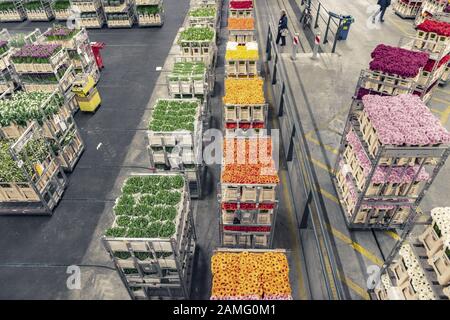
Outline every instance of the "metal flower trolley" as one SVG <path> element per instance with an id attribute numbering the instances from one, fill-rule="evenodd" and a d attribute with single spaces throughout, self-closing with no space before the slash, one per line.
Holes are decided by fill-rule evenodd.
<path id="1" fill-rule="evenodd" d="M 410 94 L 395 97 L 364 96 L 363 103 L 354 100 L 348 116 L 334 170 L 335 176 L 333 180 L 348 227 L 354 229 L 383 229 L 404 228 L 410 221 L 414 220 L 418 206 L 450 154 L 449 144 L 440 142 L 414 145 L 410 144 L 383 144 L 378 131 L 380 127 L 374 126 L 367 112 L 365 103 L 371 103 L 375 99 L 396 99 L 414 99 Z M 428 110 L 427 106 L 418 104 L 420 98 L 415 98 L 414 105 L 417 109 Z M 415 125 L 412 121 L 408 124 Z"/>
<path id="2" fill-rule="evenodd" d="M 224 140 L 224 146 L 221 175 L 221 182 L 217 189 L 221 190 L 218 196 L 219 206 L 219 228 L 221 244 L 228 247 L 255 248 L 271 248 L 273 239 L 278 205 L 276 191 L 279 181 L 272 155 L 272 143 L 271 138 L 263 136 L 247 137 L 237 137 L 227 136 Z"/>
<path id="3" fill-rule="evenodd" d="M 137 21 L 139 27 L 143 27 L 162 26 L 164 23 L 165 17 L 165 13 L 163 4 L 163 0 L 135 0 L 135 9 Z"/>
<path id="4" fill-rule="evenodd" d="M 74 68 L 76 74 L 86 74 L 91 75 L 96 83 L 97 83 L 100 77 L 100 72 L 95 61 L 95 58 L 91 48 L 89 37 L 85 28 L 77 29 L 69 29 L 63 26 L 55 25 L 44 32 L 42 36 L 38 40 L 39 42 L 57 44 L 61 45 L 68 52 L 69 58 Z"/>
<path id="5" fill-rule="evenodd" d="M 134 23 L 135 19 L 135 11 L 134 0 L 102 0 L 104 11 L 106 16 L 106 20 L 108 28 L 131 28 Z"/>
<path id="6" fill-rule="evenodd" d="M 0 2 L 0 22 L 18 22 L 23 21 L 27 18 L 26 17 L 25 9 L 23 5 L 24 0 L 3 0 L 1 1 Z"/>
<path id="7" fill-rule="evenodd" d="M 188 182 L 191 197 L 196 198 L 201 198 L 202 192 L 201 188 L 203 172 L 205 168 L 202 158 L 203 142 L 202 138 L 203 132 L 203 123 L 205 119 L 205 112 L 204 104 L 197 99 L 161 99 L 156 102 L 150 117 L 148 136 L 149 146 L 150 168 L 156 172 L 163 172 L 172 171 L 184 173 Z"/>
<path id="8" fill-rule="evenodd" d="M 207 27 L 189 27 L 187 28 L 181 28 L 178 37 L 178 43 L 180 46 L 181 52 L 180 59 L 184 62 L 204 62 L 208 69 L 213 69 L 216 63 L 217 52 L 216 41 L 216 33 L 214 29 Z"/>
<path id="9" fill-rule="evenodd" d="M 106 20 L 105 14 L 101 0 L 71 0 L 72 7 L 80 13 L 80 27 L 89 28 L 102 28 Z"/>
<path id="10" fill-rule="evenodd" d="M 195 254 L 195 246 L 196 237 L 188 187 L 185 178 L 180 174 L 165 173 L 163 174 L 133 174 L 125 182 L 122 188 L 122 194 L 117 200 L 114 208 L 115 214 L 115 222 L 102 239 L 104 245 L 114 263 L 119 274 L 132 299 L 189 299 L 190 293 L 192 271 Z"/>
<path id="11" fill-rule="evenodd" d="M 0 214 L 13 215 L 51 215 L 54 208 L 60 200 L 67 184 L 67 179 L 58 160 L 53 152 L 51 147 L 44 135 L 42 129 L 36 122 L 32 122 L 19 138 L 14 140 L 8 139 L 4 137 L 0 140 L 2 144 L 2 166 L 6 167 L 7 172 L 2 172 L 2 180 L 0 183 Z M 8 174 L 8 178 L 3 175 Z"/>
<path id="12" fill-rule="evenodd" d="M 24 0 L 24 6 L 27 17 L 28 20 L 33 21 L 49 21 L 55 18 L 51 6 L 52 0 Z"/>
<path id="13" fill-rule="evenodd" d="M 369 291 L 370 296 L 374 300 L 450 300 L 450 243 L 448 239 L 450 224 L 450 207 L 446 208 L 435 208 L 431 210 L 431 215 L 427 215 L 427 219 L 425 222 L 425 228 L 416 229 L 406 238 L 399 242 L 394 251 L 390 254 L 381 271 L 381 280 L 377 287 Z"/>
<path id="14" fill-rule="evenodd" d="M 55 19 L 59 21 L 65 21 L 69 19 L 75 12 L 71 9 L 71 5 L 70 0 L 55 0 L 52 4 L 52 9 L 55 16 Z"/>

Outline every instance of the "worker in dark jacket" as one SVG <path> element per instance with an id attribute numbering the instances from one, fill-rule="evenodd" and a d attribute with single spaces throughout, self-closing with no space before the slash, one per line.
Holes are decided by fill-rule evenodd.
<path id="1" fill-rule="evenodd" d="M 276 43 L 277 45 L 281 39 L 281 46 L 285 46 L 286 44 L 286 37 L 288 33 L 288 19 L 285 10 L 281 10 L 281 16 L 278 25 L 278 33 L 276 41 Z"/>
<path id="2" fill-rule="evenodd" d="M 375 23 L 376 18 L 379 13 L 380 15 L 380 22 L 384 22 L 384 16 L 386 9 L 390 6 L 391 2 L 391 0 L 378 0 L 377 4 L 380 6 L 380 9 L 375 13 L 373 17 L 372 22 Z"/>

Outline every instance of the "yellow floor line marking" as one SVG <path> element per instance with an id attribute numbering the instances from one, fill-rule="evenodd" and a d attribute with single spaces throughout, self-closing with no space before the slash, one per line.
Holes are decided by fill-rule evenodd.
<path id="1" fill-rule="evenodd" d="M 300 240 L 295 228 L 296 224 L 294 217 L 294 210 L 291 202 L 287 194 L 287 192 L 283 192 L 284 197 L 284 201 L 286 205 L 288 214 L 287 213 L 288 222 L 288 226 L 289 232 L 293 240 L 293 248 L 292 252 L 294 260 L 295 268 L 299 276 L 299 295 L 300 299 L 304 300 L 308 299 L 307 294 L 305 288 L 303 275 L 301 271 L 300 260 L 299 254 L 300 250 L 299 246 Z M 285 171 L 281 171 L 281 179 L 284 186 L 288 187 L 288 184 Z"/>
<path id="2" fill-rule="evenodd" d="M 393 20 L 391 19 L 389 19 L 388 22 L 393 23 L 391 24 L 404 34 L 407 35 L 411 36 L 413 35 L 412 31 L 411 33 L 406 31 L 405 28 Z"/>
<path id="3" fill-rule="evenodd" d="M 333 169 L 324 163 L 320 161 L 313 158 L 310 158 L 310 161 L 314 164 L 318 166 L 320 168 L 329 172 L 329 173 L 333 173 Z"/>
<path id="4" fill-rule="evenodd" d="M 338 154 L 338 150 L 328 145 L 327 145 L 320 143 L 320 141 L 315 138 L 314 138 L 310 136 L 312 135 L 308 134 L 304 136 L 306 137 L 306 139 L 320 146 L 322 146 L 327 150 L 335 154 Z"/>
<path id="5" fill-rule="evenodd" d="M 385 231 L 386 234 L 392 238 L 397 241 L 401 239 L 396 232 L 392 231 Z"/>
<path id="6" fill-rule="evenodd" d="M 445 104 L 449 104 L 450 102 L 449 100 L 445 100 L 440 98 L 434 97 L 431 99 L 434 101 L 440 102 Z"/>
<path id="7" fill-rule="evenodd" d="M 293 257 L 294 267 L 299 276 L 298 280 L 299 282 L 298 295 L 301 300 L 307 300 L 308 298 L 305 285 L 304 276 L 302 273 L 300 256 L 299 255 L 300 249 L 299 245 L 300 241 L 299 235 L 295 227 L 297 224 L 294 218 L 295 211 L 292 205 L 290 197 L 288 196 L 288 192 L 283 192 L 284 201 L 286 205 L 288 222 L 288 227 L 290 235 L 294 241 L 293 242 L 292 255 Z M 280 177 L 281 176 L 282 183 L 287 189 L 288 185 L 285 171 L 281 171 Z M 262 30 L 260 20 L 262 19 L 256 19 L 258 30 Z M 267 90 L 268 95 L 270 100 L 273 101 L 272 90 Z M 258 17 L 258 6 L 255 6 L 255 13 Z M 259 40 L 261 40 L 261 32 L 258 35 Z M 271 89 L 271 87 L 267 81 L 266 85 Z"/>
<path id="8" fill-rule="evenodd" d="M 436 113 L 443 114 L 444 112 L 444 111 L 433 108 L 430 108 L 431 111 Z"/>
<path id="9" fill-rule="evenodd" d="M 339 204 L 339 199 L 337 198 L 333 195 L 327 191 L 321 188 L 319 189 L 321 190 L 319 190 L 322 195 L 328 199 L 338 204 Z"/>
<path id="10" fill-rule="evenodd" d="M 339 274 L 340 281 L 345 284 L 362 298 L 365 300 L 370 300 L 370 297 L 367 291 L 361 287 L 352 280 L 349 278 L 344 276 L 344 278 Z"/>
<path id="11" fill-rule="evenodd" d="M 383 266 L 383 261 L 375 255 L 356 242 L 353 241 L 341 232 L 331 226 L 330 225 L 332 233 L 335 237 L 351 247 L 356 251 L 365 257 L 372 262 L 379 266 Z"/>
<path id="12" fill-rule="evenodd" d="M 444 125 L 447 123 L 450 115 L 450 110 L 448 109 L 441 115 L 440 120 L 441 124 Z"/>
<path id="13" fill-rule="evenodd" d="M 450 95 L 450 90 L 440 89 L 441 88 L 436 88 L 437 91 Z"/>

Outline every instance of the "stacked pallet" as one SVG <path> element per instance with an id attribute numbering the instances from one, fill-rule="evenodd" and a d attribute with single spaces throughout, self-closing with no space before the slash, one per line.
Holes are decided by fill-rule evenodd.
<path id="1" fill-rule="evenodd" d="M 26 19 L 26 15 L 24 6 L 23 5 L 23 0 L 14 0 L 6 2 L 1 2 L 0 5 L 0 22 L 18 22 L 22 21 Z"/>
<path id="2" fill-rule="evenodd" d="M 225 60 L 226 62 L 225 67 L 226 77 L 237 77 L 241 78 L 256 77 L 258 76 L 257 64 L 259 57 L 258 50 L 258 46 L 257 42 L 248 42 L 242 45 L 237 42 L 232 42 L 228 41 L 227 46 Z"/>
<path id="3" fill-rule="evenodd" d="M 212 5 L 201 5 L 197 7 L 194 7 L 189 10 L 188 17 L 188 24 L 193 27 L 197 26 L 202 27 L 208 27 L 216 30 L 219 26 L 218 23 L 219 19 L 217 7 L 215 3 Z"/>
<path id="4" fill-rule="evenodd" d="M 239 44 L 245 44 L 249 42 L 253 42 L 256 41 L 254 19 L 252 16 L 247 18 L 229 18 L 228 21 L 228 41 L 232 42 L 236 42 Z"/>
<path id="5" fill-rule="evenodd" d="M 381 282 L 374 292 L 374 298 L 381 300 L 450 300 L 450 243 L 449 239 L 450 233 L 450 208 L 434 208 L 431 212 L 432 222 L 419 237 L 413 237 L 401 245 L 400 249 L 396 256 L 381 276 Z"/>
<path id="6" fill-rule="evenodd" d="M 263 86 L 265 81 L 261 78 L 257 77 L 258 78 L 241 79 L 229 78 L 225 79 L 225 96 L 223 97 L 224 113 L 224 127 L 226 133 L 233 133 L 235 129 L 239 129 L 243 130 L 254 129 L 256 130 L 265 128 L 266 124 L 268 106 L 265 100 Z"/>
<path id="7" fill-rule="evenodd" d="M 102 28 L 105 22 L 105 14 L 101 0 L 71 0 L 71 7 L 80 12 L 80 27 L 88 28 Z"/>
<path id="8" fill-rule="evenodd" d="M 371 55 L 373 58 L 369 65 L 369 69 L 361 71 L 355 95 L 355 98 L 359 100 L 366 94 L 391 95 L 410 93 L 417 95 L 425 102 L 429 101 L 442 76 L 443 76 L 450 58 L 447 51 L 434 52 L 427 49 L 423 44 L 423 40 L 415 38 L 401 48 L 393 47 L 381 44 L 377 46 Z"/>
<path id="9" fill-rule="evenodd" d="M 31 93 L 19 92 L 15 94 L 9 99 L 0 100 L 0 113 L 2 116 L 2 121 L 0 129 L 0 135 L 6 139 L 16 140 L 22 137 L 34 121 L 38 121 L 44 138 L 50 141 L 56 156 L 64 170 L 71 172 L 79 159 L 84 149 L 84 145 L 79 131 L 72 116 L 73 111 L 77 106 L 75 99 L 68 100 L 57 90 L 52 93 L 33 92 Z"/>
<path id="10" fill-rule="evenodd" d="M 415 215 L 415 210 L 450 153 L 450 134 L 416 95 L 403 94 L 396 96 L 365 95 L 360 103 L 355 101 L 350 111 L 342 140 L 335 174 L 338 193 L 349 227 L 360 228 L 383 228 L 402 227 Z"/>
<path id="11" fill-rule="evenodd" d="M 10 61 L 10 55 L 11 51 L 7 40 L 0 40 L 0 95 L 4 93 L 11 92 L 15 89 L 19 81 Z"/>
<path id="12" fill-rule="evenodd" d="M 37 40 L 41 42 L 60 45 L 67 51 L 71 63 L 76 74 L 88 74 L 92 76 L 95 82 L 99 81 L 100 72 L 96 63 L 90 44 L 90 41 L 86 29 L 70 29 L 61 25 L 55 25 L 44 32 L 42 36 Z"/>
<path id="13" fill-rule="evenodd" d="M 215 65 L 215 59 L 217 52 L 216 43 L 216 33 L 215 29 L 208 27 L 193 27 L 189 26 L 181 29 L 178 42 L 181 48 L 181 56 L 184 62 L 203 62 L 208 67 Z"/>
<path id="14" fill-rule="evenodd" d="M 420 10 L 420 9 L 422 5 L 422 0 L 399 0 L 394 3 L 393 8 L 394 12 L 399 16 L 404 19 L 414 19 Z"/>
<path id="15" fill-rule="evenodd" d="M 229 7 L 229 17 L 234 18 L 247 18 L 252 17 L 254 16 L 253 9 L 253 0 L 230 0 Z"/>
<path id="16" fill-rule="evenodd" d="M 416 26 L 424 22 L 427 18 L 431 18 L 433 15 L 445 12 L 445 10 L 448 4 L 448 0 L 423 0 L 420 9 L 416 15 L 414 25 Z"/>
<path id="17" fill-rule="evenodd" d="M 18 75 L 23 88 L 27 92 L 34 92 L 38 91 L 45 92 L 51 92 L 58 90 L 64 94 L 70 89 L 75 76 L 75 73 L 68 54 L 60 44 L 41 44 L 35 43 L 33 44 L 25 44 L 22 48 L 14 50 L 11 55 L 11 60 Z"/>
<path id="18" fill-rule="evenodd" d="M 3 127 L 1 132 L 0 143 L 1 147 L 0 154 L 1 161 L 0 178 L 0 214 L 30 215 L 37 214 L 41 215 L 44 214 L 51 215 L 54 208 L 60 200 L 67 184 L 67 180 L 62 169 L 61 165 L 53 151 L 52 140 L 42 134 L 42 129 L 35 120 L 23 130 L 23 134 L 18 137 L 10 132 L 11 136 L 6 136 Z M 5 103 L 1 103 L 1 110 L 3 111 Z"/>
<path id="19" fill-rule="evenodd" d="M 195 234 L 188 187 L 186 181 L 181 174 L 134 174 L 127 178 L 122 187 L 122 194 L 117 198 L 114 208 L 115 219 L 112 227 L 108 229 L 102 240 L 113 261 L 118 272 L 133 299 L 155 299 L 164 297 L 173 299 L 188 298 L 190 293 L 190 281 L 192 274 L 193 261 L 195 250 Z"/>
<path id="20" fill-rule="evenodd" d="M 176 171 L 184 173 L 188 181 L 192 197 L 199 198 L 201 195 L 201 168 L 200 168 L 202 153 L 202 143 L 204 108 L 203 104 L 198 99 L 159 99 L 152 110 L 148 127 L 149 152 L 150 156 L 151 169 L 158 172 L 163 171 Z"/>
<path id="21" fill-rule="evenodd" d="M 52 4 L 52 9 L 56 20 L 60 21 L 64 21 L 68 20 L 73 13 L 71 7 L 71 5 L 70 0 L 55 0 Z"/>
<path id="22" fill-rule="evenodd" d="M 291 289 L 289 279 L 289 268 L 288 261 L 285 250 L 250 250 L 226 249 L 222 248 L 216 250 L 211 259 L 212 283 L 211 300 L 292 300 Z"/>
<path id="23" fill-rule="evenodd" d="M 164 15 L 163 0 L 135 0 L 135 9 L 137 22 L 139 27 L 162 26 L 164 22 Z"/>
<path id="24" fill-rule="evenodd" d="M 210 80 L 212 80 L 204 62 L 175 62 L 173 69 L 167 77 L 169 89 L 169 95 L 173 98 L 194 98 L 205 99 L 209 91 L 213 86 Z"/>
<path id="25" fill-rule="evenodd" d="M 228 137 L 224 137 L 224 145 L 220 186 L 221 190 L 220 201 L 220 232 L 222 245 L 236 247 L 251 247 L 270 248 L 273 236 L 277 209 L 276 191 L 279 180 L 272 154 L 272 140 L 268 137 Z"/>
<path id="26" fill-rule="evenodd" d="M 135 4 L 133 0 L 102 0 L 104 10 L 106 17 L 106 21 L 108 28 L 131 28 L 134 23 L 135 19 Z"/>
<path id="27" fill-rule="evenodd" d="M 54 15 L 51 6 L 52 0 L 24 0 L 23 5 L 24 6 L 26 15 L 28 20 L 33 21 L 49 21 L 53 19 Z"/>

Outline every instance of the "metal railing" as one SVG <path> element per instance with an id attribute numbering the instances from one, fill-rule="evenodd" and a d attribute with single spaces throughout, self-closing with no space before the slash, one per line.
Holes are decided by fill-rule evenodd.
<path id="1" fill-rule="evenodd" d="M 301 212 L 302 221 L 310 217 L 319 254 L 320 262 L 329 299 L 334 300 L 345 299 L 344 290 L 340 279 L 338 263 L 334 253 L 330 233 L 329 225 L 325 216 L 323 200 L 319 194 L 320 188 L 315 170 L 310 161 L 310 153 L 302 123 L 298 114 L 285 69 L 281 62 L 281 56 L 275 43 L 276 31 L 273 23 L 269 23 L 266 45 L 266 59 L 270 75 L 267 79 L 271 81 L 274 99 L 274 111 L 280 121 L 281 133 L 284 142 L 288 142 L 284 146 L 288 164 L 289 175 L 299 181 L 303 186 L 306 202 L 301 204 L 294 203 L 296 212 Z"/>
<path id="2" fill-rule="evenodd" d="M 302 0 L 301 5 L 302 7 L 309 8 L 312 16 L 313 21 L 313 30 L 318 29 L 324 33 L 322 44 L 327 44 L 329 41 L 329 37 L 332 37 L 333 41 L 331 52 L 335 53 L 337 42 L 339 39 L 338 35 L 342 26 L 342 20 L 338 15 L 333 13 L 326 8 L 320 1 L 306 0 Z M 305 9 L 302 13 L 302 19 Z"/>

